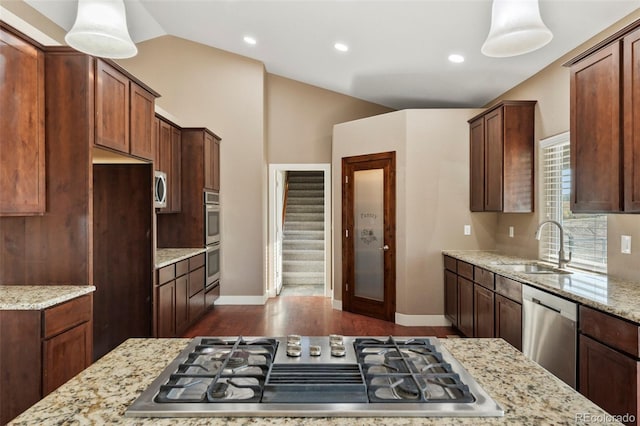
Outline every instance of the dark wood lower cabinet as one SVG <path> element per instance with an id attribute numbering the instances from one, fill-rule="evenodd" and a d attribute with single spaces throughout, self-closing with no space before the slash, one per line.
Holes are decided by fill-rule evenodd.
<path id="1" fill-rule="evenodd" d="M 633 358 L 609 347 L 584 335 L 579 335 L 579 392 L 611 414 L 622 416 L 627 415 L 634 417 L 634 421 L 625 424 L 637 424 L 639 414 L 638 393 L 638 383 L 640 383 L 640 362 Z"/>
<path id="2" fill-rule="evenodd" d="M 92 295 L 86 295 L 43 310 L 0 311 L 0 426 L 5 424 L 90 365 L 92 360 Z"/>
<path id="3" fill-rule="evenodd" d="M 501 337 L 519 350 L 522 350 L 522 305 L 498 294 L 495 294 L 495 337 Z"/>
<path id="4" fill-rule="evenodd" d="M 445 301 L 445 315 L 447 319 L 449 319 L 454 327 L 458 327 L 458 292 L 457 275 L 449 270 L 445 270 L 445 291 L 444 295 Z"/>
<path id="5" fill-rule="evenodd" d="M 473 300 L 474 296 L 474 286 L 473 282 L 459 276 L 457 280 L 458 284 L 458 329 L 467 337 L 474 337 L 474 304 Z"/>
<path id="6" fill-rule="evenodd" d="M 154 328 L 156 337 L 171 337 L 180 336 L 187 328 L 201 317 L 205 311 L 205 279 L 204 254 L 199 254 L 188 259 L 171 264 L 158 269 L 156 274 L 158 286 L 156 286 L 154 309 L 155 324 Z"/>
<path id="7" fill-rule="evenodd" d="M 494 337 L 494 292 L 478 284 L 474 284 L 473 306 L 474 330 L 474 337 L 485 337 L 487 338 Z"/>

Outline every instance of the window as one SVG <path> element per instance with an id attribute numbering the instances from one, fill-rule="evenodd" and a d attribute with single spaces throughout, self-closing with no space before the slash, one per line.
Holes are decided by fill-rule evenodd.
<path id="1" fill-rule="evenodd" d="M 570 210 L 570 196 L 571 182 L 569 133 L 567 132 L 541 141 L 543 168 L 543 215 L 542 220 L 555 220 L 562 224 L 565 230 L 565 254 L 572 253 L 571 266 L 602 272 L 606 272 L 607 264 L 607 216 L 603 214 L 573 214 Z M 540 259 L 552 262 L 558 262 L 559 240 L 559 231 L 557 227 L 550 225 L 545 225 L 540 240 Z"/>

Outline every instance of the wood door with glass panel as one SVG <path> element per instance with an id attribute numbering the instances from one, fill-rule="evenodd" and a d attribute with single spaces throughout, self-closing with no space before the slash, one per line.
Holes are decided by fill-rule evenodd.
<path id="1" fill-rule="evenodd" d="M 342 240 L 343 260 L 342 269 L 343 273 L 342 290 L 343 310 L 394 322 L 396 299 L 395 276 L 395 205 L 396 201 L 395 188 L 395 151 L 342 158 L 342 197 L 343 221 Z"/>

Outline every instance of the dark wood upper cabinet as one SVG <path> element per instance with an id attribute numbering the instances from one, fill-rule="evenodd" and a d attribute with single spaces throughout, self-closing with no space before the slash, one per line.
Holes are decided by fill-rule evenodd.
<path id="1" fill-rule="evenodd" d="M 158 213 L 176 213 L 181 211 L 182 205 L 182 147 L 182 131 L 178 126 L 162 118 L 156 118 L 157 134 L 157 152 L 155 164 L 155 169 L 166 173 L 167 177 L 167 206 L 158 210 Z"/>
<path id="2" fill-rule="evenodd" d="M 209 133 L 205 133 L 204 154 L 205 163 L 204 166 L 204 188 L 216 191 L 220 191 L 220 172 L 219 168 L 220 162 L 220 139 Z"/>
<path id="3" fill-rule="evenodd" d="M 470 211 L 489 211 L 515 213 L 533 212 L 534 206 L 534 111 L 536 101 L 503 101 L 481 114 L 469 120 L 470 128 Z"/>
<path id="4" fill-rule="evenodd" d="M 133 155 L 151 161 L 155 159 L 154 151 L 155 147 L 152 128 L 153 124 L 155 99 L 158 95 L 150 90 L 135 82 L 128 76 L 112 65 L 100 59 L 96 59 L 95 96 L 96 129 L 95 134 L 95 145 L 117 151 L 121 153 Z"/>
<path id="5" fill-rule="evenodd" d="M 570 131 L 572 183 L 571 204 L 572 211 L 590 213 L 640 212 L 640 114 L 640 20 L 630 25 L 565 64 L 570 67 Z"/>
<path id="6" fill-rule="evenodd" d="M 640 212 L 640 28 L 624 37 L 623 42 L 623 50 L 624 102 L 623 106 L 624 114 L 624 210 L 628 212 Z"/>
<path id="7" fill-rule="evenodd" d="M 155 97 L 146 90 L 135 83 L 131 81 L 130 88 L 130 106 L 131 110 L 130 117 L 130 153 L 135 156 L 151 160 L 155 160 L 155 134 L 153 130 L 155 115 Z"/>
<path id="8" fill-rule="evenodd" d="M 0 133 L 2 137 L 0 145 L 0 215 L 23 215 L 44 214 L 46 209 L 45 148 L 45 94 L 44 53 L 30 41 L 0 22 L 0 47 L 3 59 L 2 66 L 3 77 L 0 86 Z"/>

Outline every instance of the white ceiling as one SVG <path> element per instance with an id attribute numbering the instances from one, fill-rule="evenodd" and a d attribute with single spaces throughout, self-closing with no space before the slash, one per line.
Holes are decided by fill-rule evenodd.
<path id="1" fill-rule="evenodd" d="M 510 58 L 488 58 L 479 53 L 490 26 L 491 0 L 170 0 L 125 0 L 130 31 L 135 43 L 169 34 L 256 59 L 264 63 L 268 72 L 398 109 L 428 107 L 479 107 L 516 85 L 591 37 L 640 7 L 640 0 L 539 0 L 542 19 L 555 35 L 551 43 L 536 52 Z M 64 28 L 69 30 L 75 18 L 77 0 L 25 0 L 32 6 Z M 449 63 L 447 56 L 457 52 L 467 57 L 463 64 Z M 346 43 L 351 49 L 345 53 L 337 52 L 332 46 L 338 41 Z M 257 44 L 251 47 L 242 40 L 246 34 L 257 38 Z"/>

